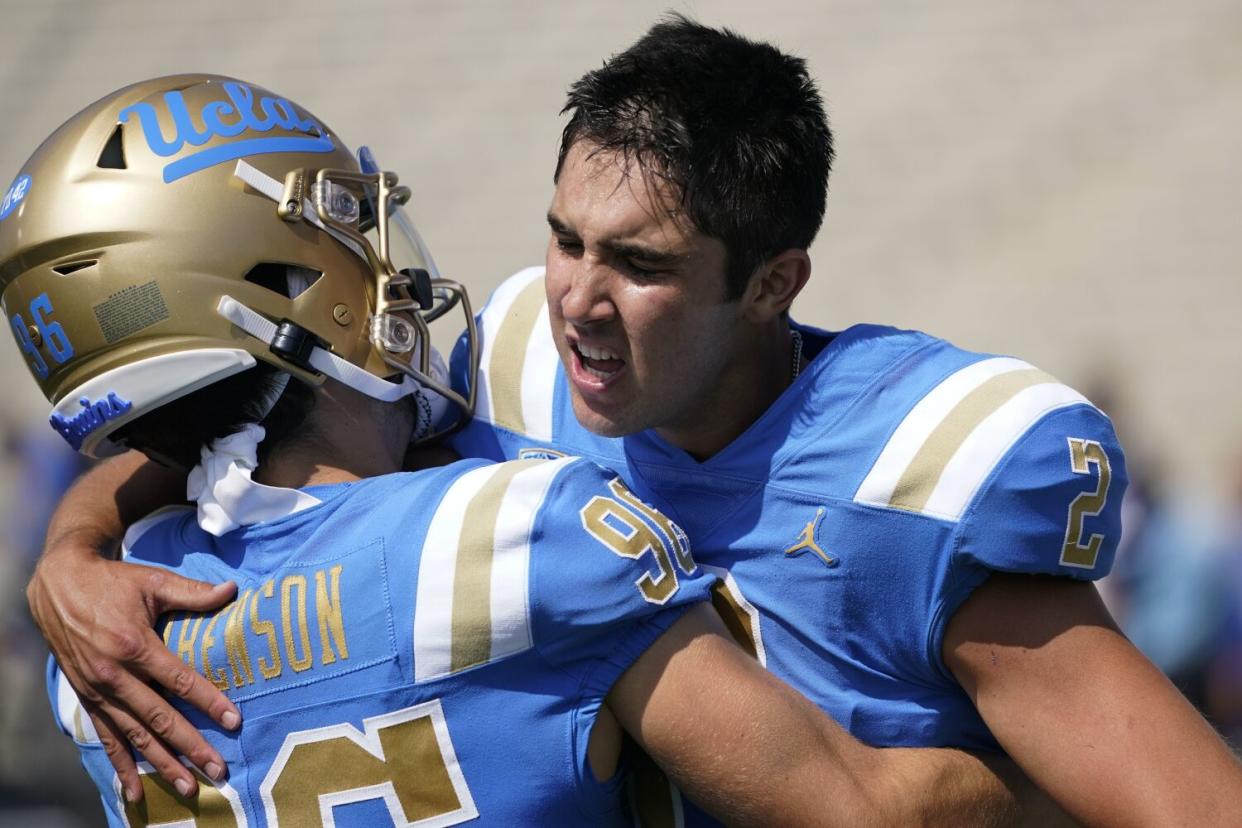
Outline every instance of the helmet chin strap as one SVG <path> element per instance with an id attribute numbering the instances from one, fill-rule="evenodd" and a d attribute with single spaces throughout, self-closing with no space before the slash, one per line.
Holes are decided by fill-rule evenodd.
<path id="1" fill-rule="evenodd" d="M 319 499 L 298 490 L 263 485 L 251 479 L 257 464 L 257 448 L 267 433 L 259 424 L 249 424 L 239 431 L 215 441 L 202 449 L 200 463 L 192 469 L 187 479 L 187 497 L 197 503 L 197 519 L 201 528 L 218 537 L 242 526 L 286 516 L 318 504 Z M 391 383 L 360 368 L 325 349 L 315 346 L 307 360 L 313 368 L 370 397 L 389 402 L 413 395 L 419 400 L 416 410 L 417 421 L 411 437 L 411 443 L 427 432 L 448 407 L 448 401 L 405 374 L 400 383 Z M 223 296 L 218 304 L 217 311 L 247 333 L 270 346 L 277 333 L 277 325 L 231 297 Z M 447 368 L 433 349 L 432 367 L 447 379 Z M 267 400 L 269 411 L 283 391 L 284 383 Z M 286 384 L 290 375 L 283 372 L 283 379 Z"/>
<path id="2" fill-rule="evenodd" d="M 400 383 L 389 382 L 321 347 L 314 346 L 307 361 L 316 370 L 374 399 L 391 402 L 416 393 L 425 393 L 440 399 L 438 416 L 448 404 L 443 398 L 427 389 L 414 377 L 403 375 Z M 217 312 L 250 335 L 270 346 L 276 337 L 277 324 L 225 294 L 217 304 Z M 447 381 L 447 371 L 438 353 L 433 352 L 432 359 L 433 371 L 443 374 L 439 381 Z M 433 409 L 437 408 L 436 400 L 430 399 Z"/>

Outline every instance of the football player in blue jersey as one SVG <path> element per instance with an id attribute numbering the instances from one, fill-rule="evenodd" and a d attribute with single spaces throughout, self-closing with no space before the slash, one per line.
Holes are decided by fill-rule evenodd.
<path id="1" fill-rule="evenodd" d="M 833 146 L 818 94 L 802 62 L 766 45 L 674 18 L 572 85 L 556 171 L 546 268 L 522 272 L 500 287 L 481 315 L 483 347 L 476 418 L 456 440 L 458 449 L 473 455 L 530 456 L 548 450 L 590 457 L 619 471 L 671 514 L 704 549 L 703 563 L 727 570 L 736 630 L 764 663 L 869 744 L 1001 748 L 1073 816 L 1093 824 L 1236 824 L 1242 821 L 1242 767 L 1203 719 L 1117 630 L 1090 582 L 1108 572 L 1120 533 L 1120 501 L 1126 482 L 1124 459 L 1107 417 L 1078 393 L 1021 360 L 967 352 L 922 333 L 863 324 L 834 334 L 790 322 L 789 307 L 810 276 L 808 250 L 822 219 Z"/>
<path id="2" fill-rule="evenodd" d="M 55 407 L 51 423 L 76 449 L 96 457 L 128 445 L 189 472 L 192 506 L 158 510 L 128 528 L 121 554 L 153 575 L 176 573 L 236 584 L 234 599 L 221 608 L 163 618 L 162 638 L 187 668 L 229 695 L 228 712 L 245 714 L 239 731 L 206 727 L 212 755 L 199 758 L 205 775 L 162 782 L 153 768 L 186 767 L 152 740 L 140 780 L 111 767 L 135 727 L 122 715 L 99 717 L 99 700 L 80 699 L 55 661 L 49 665 L 49 692 L 56 714 L 100 790 L 110 824 L 285 825 L 626 824 L 622 730 L 723 819 L 754 824 L 852 823 L 889 811 L 884 778 L 903 768 L 903 752 L 866 749 L 737 647 L 708 601 L 715 573 L 696 564 L 681 528 L 633 495 L 617 475 L 581 458 L 450 462 L 434 446 L 409 448 L 453 416 L 469 415 L 470 399 L 451 390 L 430 348 L 427 323 L 468 302 L 461 287 L 439 277 L 400 209 L 409 191 L 292 101 L 229 78 L 185 74 L 131 85 L 87 107 L 48 138 L 22 170 L 31 183 L 20 212 L 0 226 L 0 287 L 34 375 Z M 196 726 L 210 720 L 181 702 Z"/>
<path id="3" fill-rule="evenodd" d="M 685 526 L 700 550 L 700 565 L 717 567 L 727 587 L 714 598 L 736 634 L 765 665 L 870 744 L 1002 749 L 1075 817 L 1094 824 L 1232 824 L 1242 820 L 1242 770 L 1212 730 L 1116 629 L 1089 582 L 1107 573 L 1118 537 L 1125 464 L 1107 418 L 1075 392 L 1020 360 L 967 352 L 920 333 L 863 325 L 835 334 L 790 322 L 789 307 L 810 276 L 809 247 L 822 221 L 832 149 L 819 95 L 800 60 L 729 33 L 672 18 L 573 86 L 556 174 L 546 269 L 524 271 L 503 284 L 480 315 L 481 371 L 475 383 L 456 368 L 456 385 L 477 394 L 476 418 L 453 443 L 464 453 L 500 458 L 583 455 L 612 467 Z M 84 549 L 120 532 L 117 514 L 86 516 L 92 495 L 115 492 L 118 476 L 89 480 L 62 509 L 50 552 L 30 588 L 32 606 L 59 653 L 80 654 L 80 681 L 107 689 L 149 723 L 157 710 L 110 652 L 55 628 L 97 593 L 85 573 L 60 574 L 46 561 L 82 559 Z M 126 660 L 167 686 L 176 683 L 154 649 L 134 646 Z M 85 623 L 140 634 L 119 601 Z M 219 594 L 175 581 L 162 597 L 185 602 L 219 600 Z M 222 716 L 225 704 L 189 681 L 185 693 Z M 110 569 L 131 594 L 159 594 Z M 187 743 L 166 715 L 159 722 L 172 744 Z"/>

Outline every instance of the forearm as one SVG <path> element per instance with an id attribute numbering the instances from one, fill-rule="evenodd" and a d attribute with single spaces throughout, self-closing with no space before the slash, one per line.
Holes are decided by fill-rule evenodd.
<path id="1" fill-rule="evenodd" d="M 863 745 L 811 702 L 765 670 L 726 639 L 714 613 L 690 611 L 619 680 L 608 701 L 623 726 L 665 770 L 683 792 L 728 825 L 949 826 L 972 825 L 1058 825 L 1065 820 L 1012 763 L 1000 757 L 981 758 L 955 749 L 874 748 Z"/>
<path id="2" fill-rule="evenodd" d="M 1081 631 L 1073 638 L 1092 654 L 1097 670 L 1089 689 L 1071 682 L 1029 683 L 1029 689 L 1017 691 L 990 686 L 977 694 L 980 710 L 1006 746 L 1052 794 L 1089 824 L 1122 826 L 1186 824 L 1235 826 L 1242 817 L 1242 769 L 1210 727 L 1179 693 L 1118 634 L 1098 629 Z M 1025 695 L 1046 692 L 1041 700 Z"/>
<path id="3" fill-rule="evenodd" d="M 769 675 L 762 697 L 755 697 L 753 716 L 746 719 L 751 732 L 739 728 L 737 752 L 746 755 L 745 780 L 753 780 L 745 797 L 725 802 L 715 780 L 704 780 L 688 793 L 697 801 L 704 803 L 726 824 L 765 826 L 907 826 L 894 816 L 903 793 L 875 783 L 885 768 L 884 752 L 864 746 L 793 689 Z M 733 772 L 722 769 L 721 776 Z"/>
<path id="4" fill-rule="evenodd" d="M 1209 726 L 1167 680 L 1116 629 L 1091 585 L 1057 579 L 996 575 L 976 592 L 950 622 L 945 649 L 946 661 L 962 683 L 998 740 L 1022 767 L 1069 812 L 1091 825 L 1242 825 L 1242 768 Z"/>
<path id="5" fill-rule="evenodd" d="M 1028 826 L 1042 828 L 1046 826 L 1071 826 L 1077 824 L 1031 781 L 1013 761 L 999 754 L 978 754 L 950 748 L 889 748 L 880 750 L 880 766 L 870 782 L 874 788 L 871 799 L 884 805 L 881 823 L 894 826 Z"/>
<path id="6" fill-rule="evenodd" d="M 132 451 L 100 463 L 80 478 L 66 494 L 55 511 L 48 526 L 45 555 L 57 552 L 73 552 L 81 554 L 90 549 L 99 550 L 112 548 L 120 541 L 127 526 L 143 516 L 163 506 L 182 501 L 184 494 L 184 476 L 180 473 L 155 464 L 139 453 Z"/>
<path id="7" fill-rule="evenodd" d="M 874 789 L 869 783 L 882 752 L 861 745 L 814 706 L 737 648 L 713 611 L 707 607 L 691 610 L 614 684 L 608 703 L 623 727 L 636 739 L 686 795 L 728 825 L 862 825 L 874 823 L 881 805 L 868 799 Z"/>

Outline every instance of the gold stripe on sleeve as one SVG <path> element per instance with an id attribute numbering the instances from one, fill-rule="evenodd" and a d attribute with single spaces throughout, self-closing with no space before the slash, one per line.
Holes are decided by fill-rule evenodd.
<path id="1" fill-rule="evenodd" d="M 1055 378 L 1037 369 L 1024 369 L 1001 374 L 991 378 L 966 395 L 945 417 L 929 435 L 901 476 L 889 502 L 890 506 L 911 511 L 923 511 L 951 459 L 978 425 L 1021 391 L 1035 385 L 1058 382 Z"/>
<path id="2" fill-rule="evenodd" d="M 527 285 L 514 300 L 497 331 L 487 370 L 493 420 L 495 424 L 520 434 L 525 433 L 525 423 L 522 405 L 522 375 L 527 348 L 545 302 L 544 280 L 540 277 Z"/>
<path id="3" fill-rule="evenodd" d="M 497 525 L 503 499 L 514 476 L 523 471 L 546 460 L 525 460 L 501 464 L 473 497 L 466 510 L 460 535 L 453 587 L 451 672 L 457 672 L 490 660 L 492 642 L 491 589 L 493 554 Z"/>

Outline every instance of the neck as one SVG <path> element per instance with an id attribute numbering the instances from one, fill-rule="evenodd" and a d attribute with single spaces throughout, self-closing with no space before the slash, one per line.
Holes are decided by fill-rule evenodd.
<path id="1" fill-rule="evenodd" d="M 254 480 L 267 485 L 292 488 L 354 481 L 400 471 L 409 439 L 411 416 L 405 403 L 379 403 L 337 383 L 328 383 L 316 390 L 316 402 L 305 422 L 292 434 L 271 450 L 254 474 Z"/>
<path id="2" fill-rule="evenodd" d="M 764 414 L 792 382 L 805 361 L 800 358 L 796 370 L 794 366 L 794 342 L 787 321 L 782 318 L 758 336 L 736 343 L 726 362 L 725 369 L 713 391 L 698 409 L 693 421 L 655 429 L 661 437 L 702 462 L 723 450 Z"/>
<path id="3" fill-rule="evenodd" d="M 325 452 L 319 449 L 313 452 L 301 449 L 285 451 L 277 449 L 268 456 L 254 474 L 254 479 L 266 485 L 288 488 L 302 488 L 307 486 L 349 482 L 395 472 L 401 467 L 381 462 L 374 462 L 380 458 L 364 458 L 350 455 L 343 451 Z"/>

